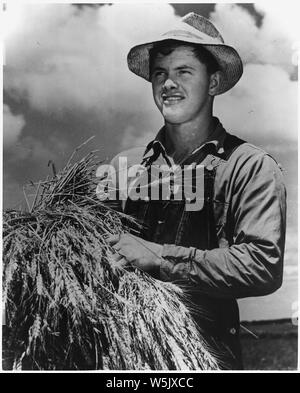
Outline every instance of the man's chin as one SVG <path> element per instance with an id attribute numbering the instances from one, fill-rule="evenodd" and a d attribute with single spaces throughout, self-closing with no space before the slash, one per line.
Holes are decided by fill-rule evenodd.
<path id="1" fill-rule="evenodd" d="M 184 121 L 183 115 L 179 113 L 169 113 L 163 112 L 162 114 L 166 123 L 171 124 L 177 125 L 183 123 Z"/>

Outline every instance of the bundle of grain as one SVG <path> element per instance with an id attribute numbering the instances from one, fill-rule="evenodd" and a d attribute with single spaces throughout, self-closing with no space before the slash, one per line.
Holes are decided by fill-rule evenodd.
<path id="1" fill-rule="evenodd" d="M 33 204 L 27 211 L 5 211 L 3 223 L 3 299 L 6 311 L 7 332 L 5 347 L 14 353 L 14 368 L 44 370 L 93 369 L 134 370 L 150 369 L 163 370 L 201 369 L 208 370 L 219 368 L 216 359 L 210 351 L 193 320 L 182 289 L 173 284 L 159 281 L 147 274 L 132 268 L 126 270 L 116 267 L 113 256 L 113 251 L 106 241 L 106 235 L 127 232 L 132 225 L 136 225 L 131 218 L 113 210 L 98 201 L 95 192 L 95 171 L 100 162 L 93 152 L 76 163 L 69 161 L 66 167 L 52 178 L 38 184 Z"/>

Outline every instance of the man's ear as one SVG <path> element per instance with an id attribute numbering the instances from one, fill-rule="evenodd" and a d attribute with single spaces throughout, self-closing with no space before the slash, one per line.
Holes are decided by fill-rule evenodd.
<path id="1" fill-rule="evenodd" d="M 221 73 L 220 71 L 216 71 L 216 72 L 210 75 L 209 92 L 208 90 L 209 95 L 214 96 L 215 96 L 220 84 Z"/>

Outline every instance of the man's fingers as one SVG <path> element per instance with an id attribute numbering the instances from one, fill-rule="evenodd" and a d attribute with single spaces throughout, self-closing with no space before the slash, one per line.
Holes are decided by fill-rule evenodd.
<path id="1" fill-rule="evenodd" d="M 124 257 L 122 258 L 117 262 L 117 266 L 120 267 L 125 268 L 125 267 L 130 265 L 130 264 Z"/>
<path id="2" fill-rule="evenodd" d="M 124 256 L 118 253 L 117 253 L 113 255 L 114 260 L 117 262 L 118 262 L 123 259 L 124 259 Z"/>
<path id="3" fill-rule="evenodd" d="M 130 265 L 130 263 L 122 256 L 118 254 L 115 254 L 114 257 L 114 266 L 118 268 L 125 268 L 125 267 Z"/>
<path id="4" fill-rule="evenodd" d="M 117 243 L 112 246 L 115 251 L 119 251 L 121 248 L 120 244 L 118 243 Z"/>
<path id="5" fill-rule="evenodd" d="M 119 240 L 120 239 L 120 235 L 111 235 L 107 237 L 106 240 L 110 245 L 112 245 L 116 244 Z"/>

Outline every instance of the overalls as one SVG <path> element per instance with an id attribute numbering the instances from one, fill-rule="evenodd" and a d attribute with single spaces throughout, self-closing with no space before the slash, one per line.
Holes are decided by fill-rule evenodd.
<path id="1" fill-rule="evenodd" d="M 205 167 L 204 172 L 204 207 L 198 211 L 186 211 L 185 206 L 185 199 L 179 201 L 175 200 L 163 201 L 145 201 L 141 200 L 135 201 L 128 199 L 125 206 L 125 213 L 135 217 L 143 224 L 140 230 L 139 236 L 147 240 L 161 244 L 172 244 L 204 250 L 219 248 L 217 233 L 218 229 L 215 222 L 214 203 L 214 185 L 216 169 L 219 159 L 216 155 L 212 165 Z M 190 285 L 186 281 L 181 283 L 193 304 L 192 314 L 201 331 L 202 335 L 213 348 L 221 360 L 221 368 L 228 369 L 242 369 L 242 363 L 239 336 L 239 312 L 236 299 L 225 299 L 209 296 L 194 285 Z M 225 156 L 227 160 L 232 153 L 243 141 L 228 134 L 224 143 Z M 197 164 L 202 164 L 211 152 L 209 145 L 203 149 L 197 157 L 191 157 L 183 163 L 187 165 L 195 159 Z M 151 157 L 146 164 L 149 168 L 152 163 Z"/>

